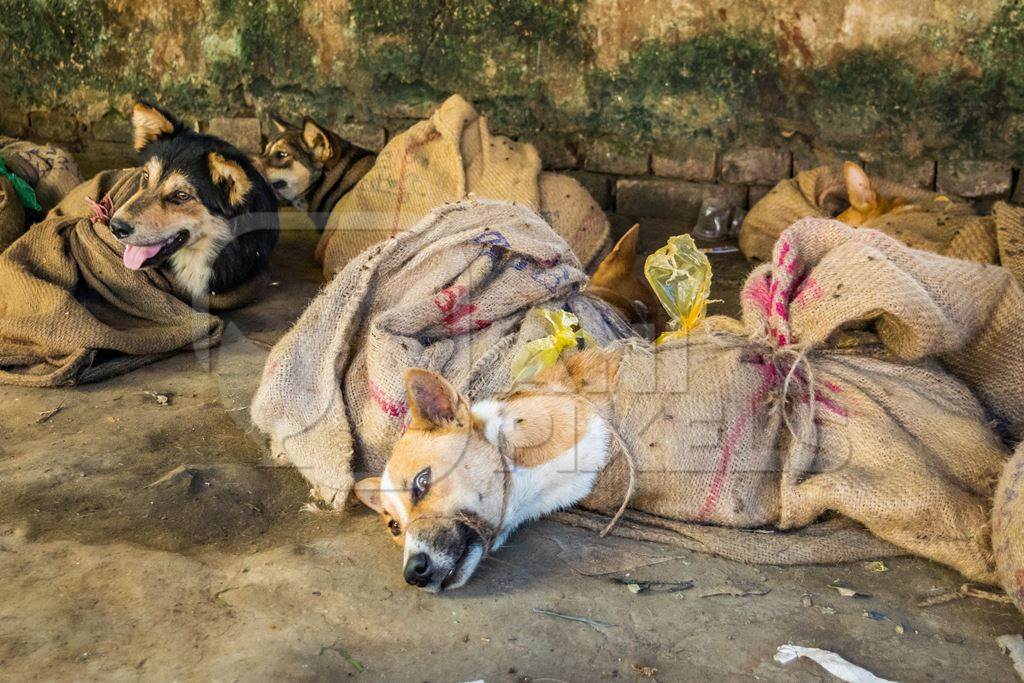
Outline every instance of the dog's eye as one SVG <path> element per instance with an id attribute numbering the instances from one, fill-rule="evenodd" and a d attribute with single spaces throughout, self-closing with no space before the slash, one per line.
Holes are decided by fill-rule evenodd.
<path id="1" fill-rule="evenodd" d="M 169 200 L 175 203 L 184 203 L 192 199 L 191 195 L 186 192 L 182 191 L 176 191 L 170 195 Z"/>
<path id="2" fill-rule="evenodd" d="M 428 492 L 431 482 L 431 469 L 428 467 L 419 472 L 414 479 L 412 487 L 412 499 L 414 503 L 418 502 Z"/>
<path id="3" fill-rule="evenodd" d="M 275 153 L 275 157 L 279 160 L 283 160 L 282 161 L 288 158 L 289 154 L 287 152 L 283 151 L 278 151 Z"/>
<path id="4" fill-rule="evenodd" d="M 401 526 L 397 520 L 392 519 L 388 523 L 388 527 L 392 535 L 397 537 L 397 536 L 401 535 Z"/>

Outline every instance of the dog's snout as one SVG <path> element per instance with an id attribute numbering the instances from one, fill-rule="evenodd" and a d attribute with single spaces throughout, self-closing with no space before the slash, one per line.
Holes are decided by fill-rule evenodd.
<path id="1" fill-rule="evenodd" d="M 122 239 L 126 238 L 131 235 L 134 231 L 131 225 L 124 221 L 119 219 L 113 219 L 110 223 L 110 228 L 115 237 Z"/>
<path id="2" fill-rule="evenodd" d="M 432 568 L 430 558 L 426 553 L 419 552 L 410 556 L 405 565 L 404 570 L 404 577 L 408 584 L 422 587 L 426 586 L 430 578 Z"/>

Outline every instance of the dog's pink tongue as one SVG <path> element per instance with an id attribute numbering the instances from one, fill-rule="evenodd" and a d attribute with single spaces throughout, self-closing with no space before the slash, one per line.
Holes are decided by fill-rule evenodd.
<path id="1" fill-rule="evenodd" d="M 146 260 L 155 255 L 160 251 L 162 244 L 145 246 L 136 246 L 130 245 L 126 246 L 123 256 L 124 265 L 131 270 L 138 270 Z"/>

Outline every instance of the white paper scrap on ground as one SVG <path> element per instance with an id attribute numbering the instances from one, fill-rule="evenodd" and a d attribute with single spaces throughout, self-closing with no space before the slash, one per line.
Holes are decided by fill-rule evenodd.
<path id="1" fill-rule="evenodd" d="M 779 646 L 774 661 L 787 666 L 801 656 L 812 660 L 834 676 L 848 683 L 895 683 L 877 676 L 865 669 L 853 664 L 834 652 L 822 649 L 805 647 L 789 644 Z"/>
<path id="2" fill-rule="evenodd" d="M 1003 650 L 1008 654 L 1019 677 L 1024 681 L 1024 636 L 1017 634 L 999 636 L 995 639 Z"/>

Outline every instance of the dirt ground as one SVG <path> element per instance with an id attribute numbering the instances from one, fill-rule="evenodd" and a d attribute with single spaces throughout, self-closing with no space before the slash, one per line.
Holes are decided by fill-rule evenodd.
<path id="1" fill-rule="evenodd" d="M 921 596 L 935 590 L 955 590 L 963 582 L 954 572 L 915 558 L 886 559 L 886 572 L 865 564 L 796 568 L 745 565 L 671 548 L 614 539 L 544 521 L 517 534 L 463 590 L 437 596 L 417 592 L 402 581 L 399 551 L 370 512 L 354 507 L 342 513 L 308 512 L 307 488 L 296 471 L 267 462 L 264 441 L 249 423 L 247 408 L 269 347 L 282 334 L 321 285 L 311 257 L 316 235 L 310 230 L 288 230 L 276 254 L 275 285 L 261 304 L 230 314 L 225 343 L 208 354 L 187 353 L 98 385 L 58 390 L 0 389 L 0 678 L 7 680 L 216 680 L 345 679 L 429 681 L 602 680 L 824 680 L 828 675 L 806 660 L 782 667 L 771 660 L 780 643 L 828 648 L 886 678 L 904 680 L 1015 680 L 1012 666 L 993 640 L 1000 634 L 1024 632 L 1024 618 L 1011 606 L 971 598 L 926 608 L 916 606 Z M 733 312 L 746 264 L 734 256 L 714 256 L 718 312 Z M 677 593 L 632 592 L 614 579 L 624 577 L 668 581 L 692 580 L 693 588 Z M 835 585 L 856 589 L 867 597 L 842 597 Z"/>

